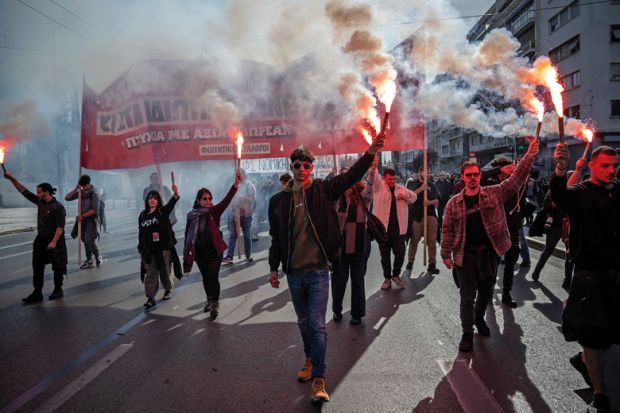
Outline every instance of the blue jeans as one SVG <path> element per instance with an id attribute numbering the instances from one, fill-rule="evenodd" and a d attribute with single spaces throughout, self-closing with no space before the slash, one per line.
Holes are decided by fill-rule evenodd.
<path id="1" fill-rule="evenodd" d="M 303 341 L 305 356 L 312 359 L 312 377 L 325 377 L 325 361 L 327 337 L 325 323 L 326 312 L 329 295 L 329 270 L 320 270 L 312 272 L 289 274 L 287 278 L 293 304 L 298 320 L 298 324 Z"/>
<path id="2" fill-rule="evenodd" d="M 528 244 L 527 241 L 525 237 L 523 226 L 521 226 L 519 230 L 520 255 L 523 261 L 530 261 L 530 257 Z"/>
<path id="3" fill-rule="evenodd" d="M 244 245 L 244 250 L 246 258 L 250 258 L 252 249 L 251 230 L 252 220 L 252 216 L 246 217 L 241 215 L 240 220 L 240 226 L 243 233 Z M 228 221 L 227 221 L 229 233 L 228 251 L 226 256 L 233 257 L 235 253 L 236 243 L 237 238 L 235 216 L 234 212 L 228 214 Z"/>

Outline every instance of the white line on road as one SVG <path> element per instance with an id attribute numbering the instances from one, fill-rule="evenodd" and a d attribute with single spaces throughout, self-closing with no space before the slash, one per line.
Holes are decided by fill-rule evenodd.
<path id="1" fill-rule="evenodd" d="M 33 241 L 30 241 L 21 243 L 15 244 L 13 244 L 1 247 L 0 246 L 0 250 L 17 247 L 19 246 L 28 245 L 32 245 Z"/>
<path id="2" fill-rule="evenodd" d="M 200 328 L 198 329 L 193 333 L 191 337 L 195 336 L 205 331 L 207 329 L 203 328 Z"/>
<path id="3" fill-rule="evenodd" d="M 183 324 L 184 323 L 179 323 L 175 325 L 166 330 L 168 332 L 169 332 L 178 328 L 182 326 Z"/>
<path id="4" fill-rule="evenodd" d="M 455 360 L 435 359 L 448 381 L 452 389 L 465 413 L 504 413 L 502 408 L 493 396 L 474 370 L 470 368 L 467 359 L 459 358 Z"/>
<path id="5" fill-rule="evenodd" d="M 34 413 L 41 413 L 54 412 L 64 404 L 68 400 L 76 394 L 100 374 L 104 371 L 113 363 L 121 357 L 132 348 L 134 343 L 133 342 L 128 344 L 121 344 L 84 373 L 41 406 Z"/>
<path id="6" fill-rule="evenodd" d="M 378 321 L 373 328 L 375 330 L 379 330 L 385 322 L 387 320 L 386 317 L 381 317 Z"/>
<path id="7" fill-rule="evenodd" d="M 2 256 L 1 255 L 0 260 L 2 260 L 19 256 L 27 254 L 31 254 L 33 252 L 30 250 L 22 252 L 21 253 L 17 253 L 6 256 Z"/>

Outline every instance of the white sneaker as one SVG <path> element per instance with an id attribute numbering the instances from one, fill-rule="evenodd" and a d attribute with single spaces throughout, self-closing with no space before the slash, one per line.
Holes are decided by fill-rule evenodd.
<path id="1" fill-rule="evenodd" d="M 226 265 L 234 263 L 233 262 L 233 258 L 228 256 L 224 258 L 222 262 Z"/>

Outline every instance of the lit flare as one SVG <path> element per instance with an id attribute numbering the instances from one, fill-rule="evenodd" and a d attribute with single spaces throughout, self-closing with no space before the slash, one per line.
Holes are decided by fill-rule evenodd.
<path id="1" fill-rule="evenodd" d="M 5 149 L 4 147 L 0 147 L 0 163 L 4 164 L 5 153 Z"/>

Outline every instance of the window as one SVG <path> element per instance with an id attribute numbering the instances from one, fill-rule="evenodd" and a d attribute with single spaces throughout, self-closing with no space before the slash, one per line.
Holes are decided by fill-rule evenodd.
<path id="1" fill-rule="evenodd" d="M 620 63 L 611 63 L 611 80 L 614 81 L 620 80 Z"/>
<path id="2" fill-rule="evenodd" d="M 620 42 L 620 25 L 611 25 L 611 42 Z"/>
<path id="3" fill-rule="evenodd" d="M 574 89 L 580 86 L 581 85 L 580 80 L 580 71 L 577 71 L 565 76 L 563 76 L 560 80 L 560 82 L 563 86 L 565 90 L 566 91 Z"/>
<path id="4" fill-rule="evenodd" d="M 578 0 L 576 0 L 563 9 L 549 20 L 549 33 L 553 32 L 575 18 L 579 15 L 579 4 Z"/>
<path id="5" fill-rule="evenodd" d="M 550 50 L 549 55 L 550 59 L 555 63 L 577 53 L 580 49 L 580 43 L 579 34 L 554 49 Z"/>
<path id="6" fill-rule="evenodd" d="M 611 116 L 614 117 L 620 117 L 620 100 L 612 100 L 611 103 Z"/>
<path id="7" fill-rule="evenodd" d="M 572 118 L 579 119 L 580 117 L 580 107 L 581 106 L 578 105 L 566 108 L 565 108 L 564 112 L 564 116 L 567 118 Z"/>

